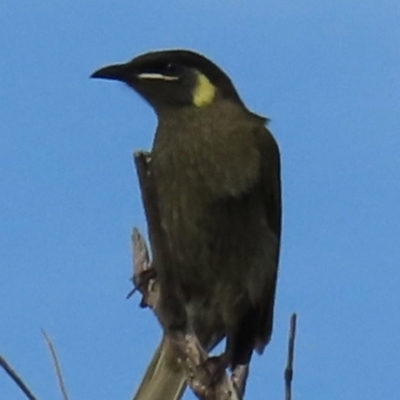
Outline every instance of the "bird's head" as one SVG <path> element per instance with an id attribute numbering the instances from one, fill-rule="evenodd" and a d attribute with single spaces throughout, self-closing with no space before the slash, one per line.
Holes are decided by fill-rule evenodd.
<path id="1" fill-rule="evenodd" d="M 221 99 L 227 99 L 243 105 L 232 83 L 226 74 L 212 62 L 200 54 L 186 50 L 168 50 L 152 52 L 141 55 L 126 63 L 107 66 L 94 72 L 90 77 L 122 81 L 135 90 L 159 112 L 167 108 L 194 107 L 206 107 Z"/>

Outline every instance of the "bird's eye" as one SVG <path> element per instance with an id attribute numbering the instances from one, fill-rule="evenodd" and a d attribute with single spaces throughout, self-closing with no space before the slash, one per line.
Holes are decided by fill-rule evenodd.
<path id="1" fill-rule="evenodd" d="M 178 65 L 173 63 L 169 63 L 164 66 L 163 74 L 167 75 L 168 76 L 178 77 L 180 76 L 182 72 L 182 68 Z"/>

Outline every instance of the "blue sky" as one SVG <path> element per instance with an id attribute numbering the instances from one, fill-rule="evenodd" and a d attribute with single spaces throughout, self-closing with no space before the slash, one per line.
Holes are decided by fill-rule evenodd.
<path id="1" fill-rule="evenodd" d="M 161 333 L 151 313 L 137 308 L 138 296 L 126 302 L 131 270 L 129 234 L 132 226 L 145 227 L 131 154 L 135 150 L 150 147 L 156 122 L 152 110 L 129 89 L 115 83 L 89 80 L 90 73 L 104 64 L 125 61 L 144 51 L 165 48 L 189 48 L 205 53 L 228 72 L 246 104 L 254 111 L 268 116 L 282 152 L 284 197 L 284 230 L 274 337 L 263 357 L 254 356 L 247 398 L 281 398 L 289 316 L 293 310 L 299 314 L 294 387 L 295 399 L 377 399 L 398 397 L 400 309 L 400 73 L 400 3 L 396 1 L 330 2 L 312 1 L 160 1 L 66 1 L 36 2 L 3 0 L 0 15 L 0 351 L 24 377 L 34 392 L 44 400 L 59 396 L 50 360 L 39 329 L 44 328 L 55 341 L 72 399 L 130 399 Z M 0 372 L 0 399 L 25 399 L 4 373 Z"/>

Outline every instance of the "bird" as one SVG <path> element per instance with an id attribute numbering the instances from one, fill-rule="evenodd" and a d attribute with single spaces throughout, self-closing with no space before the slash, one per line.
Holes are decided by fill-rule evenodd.
<path id="1" fill-rule="evenodd" d="M 226 366 L 232 368 L 249 363 L 254 351 L 262 353 L 271 338 L 280 251 L 282 216 L 280 149 L 268 126 L 268 119 L 249 110 L 243 102 L 229 76 L 211 60 L 199 53 L 185 49 L 168 49 L 144 53 L 125 63 L 105 66 L 94 72 L 92 78 L 115 80 L 125 83 L 149 104 L 154 111 L 158 122 L 153 142 L 149 167 L 155 188 L 161 231 L 165 240 L 169 262 L 163 264 L 153 260 L 160 288 L 160 319 L 163 325 L 164 337 L 152 360 L 136 395 L 135 400 L 176 400 L 181 398 L 185 389 L 185 373 L 176 361 L 176 356 L 165 338 L 170 334 L 193 332 L 204 347 L 209 350 L 222 340 L 226 339 L 225 353 Z"/>

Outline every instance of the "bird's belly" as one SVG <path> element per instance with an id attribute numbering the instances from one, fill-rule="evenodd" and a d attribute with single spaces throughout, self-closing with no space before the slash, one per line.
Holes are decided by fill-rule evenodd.
<path id="1" fill-rule="evenodd" d="M 218 195 L 202 181 L 197 169 L 174 168 L 167 172 L 166 167 L 172 168 L 174 164 L 165 164 L 164 169 L 157 163 L 156 167 L 158 202 L 162 230 L 168 252 L 168 264 L 159 265 L 161 291 L 169 295 L 170 301 L 184 306 L 188 324 L 198 333 L 204 336 L 203 343 L 209 343 L 211 333 L 223 337 L 229 329 L 233 327 L 249 308 L 260 302 L 269 280 L 273 280 L 276 261 L 276 239 L 270 237 L 271 233 L 266 220 L 262 200 L 254 191 L 241 195 Z"/>
<path id="2" fill-rule="evenodd" d="M 176 202 L 170 213 L 163 213 L 163 225 L 171 257 L 171 263 L 168 267 L 170 278 L 179 289 L 184 297 L 185 304 L 192 303 L 204 310 L 202 319 L 207 319 L 210 311 L 214 317 L 217 310 L 219 314 L 218 318 L 227 318 L 224 310 L 236 310 L 239 314 L 241 308 L 257 301 L 264 289 L 268 279 L 272 279 L 275 263 L 273 246 L 274 238 L 269 237 L 271 233 L 266 223 L 260 216 L 254 204 L 245 199 L 232 199 L 234 200 L 214 203 L 208 206 L 200 205 L 193 200 L 193 207 L 181 207 Z"/>

